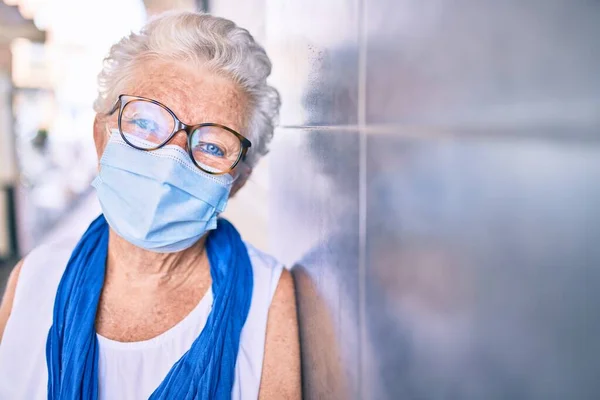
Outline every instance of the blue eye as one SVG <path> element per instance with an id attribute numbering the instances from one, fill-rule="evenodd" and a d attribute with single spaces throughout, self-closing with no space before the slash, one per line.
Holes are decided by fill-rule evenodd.
<path id="1" fill-rule="evenodd" d="M 158 130 L 158 125 L 155 121 L 147 119 L 134 119 L 130 122 L 136 125 L 140 128 L 144 130 L 155 132 Z"/>
<path id="2" fill-rule="evenodd" d="M 196 145 L 194 149 L 196 150 L 196 149 L 205 153 L 211 156 L 222 157 L 224 156 L 224 152 L 216 145 L 211 143 L 198 143 L 200 144 Z"/>

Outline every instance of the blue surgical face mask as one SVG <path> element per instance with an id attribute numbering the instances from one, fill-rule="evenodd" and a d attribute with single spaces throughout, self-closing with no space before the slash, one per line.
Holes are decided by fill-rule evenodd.
<path id="1" fill-rule="evenodd" d="M 208 231 L 216 228 L 218 214 L 224 211 L 234 179 L 228 174 L 216 176 L 205 173 L 195 166 L 186 152 L 178 146 L 168 145 L 153 151 L 143 151 L 134 148 L 125 143 L 117 131 L 113 131 L 100 161 L 100 172 L 92 184 L 95 188 L 105 217 L 109 225 L 117 234 L 136 246 L 152 251 L 164 253 L 180 251 L 190 247 Z M 128 136 L 128 140 L 142 144 L 142 140 Z"/>

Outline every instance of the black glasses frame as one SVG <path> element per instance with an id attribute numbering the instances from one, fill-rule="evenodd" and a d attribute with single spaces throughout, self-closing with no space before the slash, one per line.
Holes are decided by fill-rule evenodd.
<path id="1" fill-rule="evenodd" d="M 105 115 L 110 116 L 119 110 L 118 121 L 119 132 L 123 140 L 132 147 L 144 151 L 151 151 L 156 150 L 166 145 L 175 135 L 178 131 L 185 131 L 187 138 L 187 151 L 192 161 L 198 168 L 207 173 L 213 175 L 222 175 L 231 172 L 246 155 L 248 150 L 251 146 L 251 142 L 245 137 L 229 127 L 215 123 L 205 123 L 190 125 L 183 123 L 175 114 L 175 113 L 166 106 L 155 100 L 143 97 L 121 94 L 112 109 Z M 133 144 L 127 139 L 122 130 L 121 125 L 122 113 L 126 105 L 133 101 L 142 101 L 155 104 L 166 110 L 173 118 L 175 122 L 173 130 L 164 142 L 152 148 L 142 148 Z M 223 172 L 218 172 L 210 171 L 204 168 L 197 163 L 193 155 L 191 148 L 192 144 L 191 141 L 192 133 L 197 129 L 210 126 L 217 127 L 224 129 L 235 135 L 240 141 L 241 145 L 240 152 L 236 160 L 228 170 Z"/>

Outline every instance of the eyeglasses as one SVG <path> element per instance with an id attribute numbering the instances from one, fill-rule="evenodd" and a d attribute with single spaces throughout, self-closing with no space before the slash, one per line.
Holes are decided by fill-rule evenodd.
<path id="1" fill-rule="evenodd" d="M 234 130 L 223 125 L 212 123 L 205 123 L 194 125 L 188 125 L 180 121 L 176 115 L 169 108 L 155 100 L 136 96 L 120 95 L 114 107 L 107 115 L 111 115 L 119 109 L 118 124 L 119 132 L 124 141 L 133 148 L 146 151 L 156 150 L 164 146 L 181 130 L 186 131 L 188 152 L 195 165 L 203 171 L 213 175 L 221 175 L 232 171 L 245 156 L 252 143 L 249 140 Z"/>

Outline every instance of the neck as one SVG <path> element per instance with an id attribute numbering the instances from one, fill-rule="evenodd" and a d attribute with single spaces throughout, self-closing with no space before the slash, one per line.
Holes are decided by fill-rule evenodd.
<path id="1" fill-rule="evenodd" d="M 115 282 L 120 282 L 137 286 L 156 286 L 154 287 L 177 285 L 184 283 L 191 277 L 210 269 L 205 249 L 205 237 L 203 237 L 191 247 L 182 251 L 174 253 L 157 253 L 140 248 L 128 242 L 110 229 L 107 259 L 106 279 Z"/>

